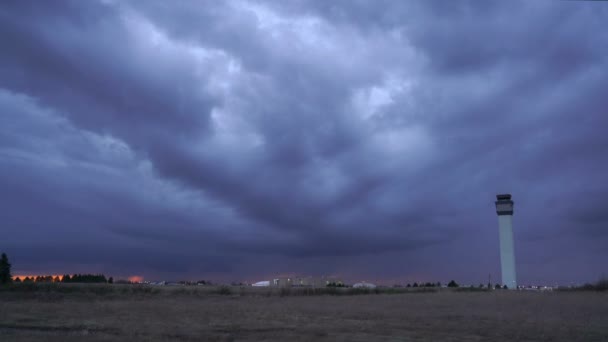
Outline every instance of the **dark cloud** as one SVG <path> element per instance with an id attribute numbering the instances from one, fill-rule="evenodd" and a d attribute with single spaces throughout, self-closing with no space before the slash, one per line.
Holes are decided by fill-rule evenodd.
<path id="1" fill-rule="evenodd" d="M 124 275 L 141 273 L 149 277 L 201 277 L 207 275 L 225 279 L 251 279 L 275 273 L 303 272 L 383 279 L 456 278 L 477 283 L 498 270 L 497 236 L 492 197 L 499 192 L 513 192 L 516 203 L 516 240 L 523 281 L 583 281 L 598 275 L 608 255 L 596 247 L 606 243 L 606 219 L 600 210 L 606 159 L 606 62 L 605 5 L 579 2 L 489 2 L 297 1 L 290 2 L 236 1 L 204 4 L 186 1 L 171 5 L 166 2 L 65 1 L 50 7 L 24 1 L 6 3 L 0 10 L 0 39 L 5 42 L 0 58 L 0 175 L 4 248 L 13 254 L 21 270 L 64 272 L 89 267 Z M 586 261 L 584 272 L 540 272 L 540 259 L 573 268 Z"/>

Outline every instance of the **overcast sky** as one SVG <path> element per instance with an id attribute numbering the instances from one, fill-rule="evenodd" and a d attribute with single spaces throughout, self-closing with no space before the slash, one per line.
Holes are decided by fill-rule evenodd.
<path id="1" fill-rule="evenodd" d="M 213 279 L 219 281 L 260 281 L 275 275 L 336 275 L 350 281 L 361 280 L 385 283 L 423 281 L 477 283 L 500 279 L 498 224 L 494 203 L 496 193 L 512 193 L 515 202 L 514 235 L 519 283 L 563 283 L 593 281 L 608 273 L 608 29 L 608 3 L 571 1 L 175 1 L 6 1 L 0 5 L 0 250 L 7 252 L 16 274 L 98 272 L 117 277 L 140 275 L 148 279 Z"/>

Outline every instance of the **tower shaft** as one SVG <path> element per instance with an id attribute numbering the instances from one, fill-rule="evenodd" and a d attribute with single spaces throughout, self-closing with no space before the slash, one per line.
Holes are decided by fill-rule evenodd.
<path id="1" fill-rule="evenodd" d="M 515 264 L 515 259 L 512 224 L 512 215 L 499 215 L 499 229 L 500 251 L 502 282 L 504 286 L 505 284 L 509 289 L 513 289 L 517 288 Z"/>

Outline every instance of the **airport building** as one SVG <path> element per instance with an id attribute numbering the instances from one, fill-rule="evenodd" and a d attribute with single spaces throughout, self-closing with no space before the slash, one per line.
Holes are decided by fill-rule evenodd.
<path id="1" fill-rule="evenodd" d="M 331 277 L 314 277 L 310 276 L 308 277 L 281 277 L 275 278 L 270 281 L 268 286 L 275 287 L 301 287 L 318 288 L 325 287 L 331 284 L 343 285 L 343 282 L 339 279 Z"/>

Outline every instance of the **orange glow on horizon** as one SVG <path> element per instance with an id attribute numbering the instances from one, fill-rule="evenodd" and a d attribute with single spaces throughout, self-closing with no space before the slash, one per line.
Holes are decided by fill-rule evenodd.
<path id="1" fill-rule="evenodd" d="M 143 276 L 137 276 L 136 275 L 128 277 L 128 280 L 133 283 L 139 283 L 143 282 L 144 279 Z"/>
<path id="2" fill-rule="evenodd" d="M 27 277 L 31 279 L 35 279 L 37 277 L 45 277 L 49 276 L 48 274 L 46 275 L 24 275 L 18 274 L 20 275 L 14 275 L 13 274 L 12 279 L 15 280 L 18 278 L 22 281 Z M 63 275 L 50 275 L 51 276 L 54 278 L 58 277 L 60 281 L 63 279 Z"/>

